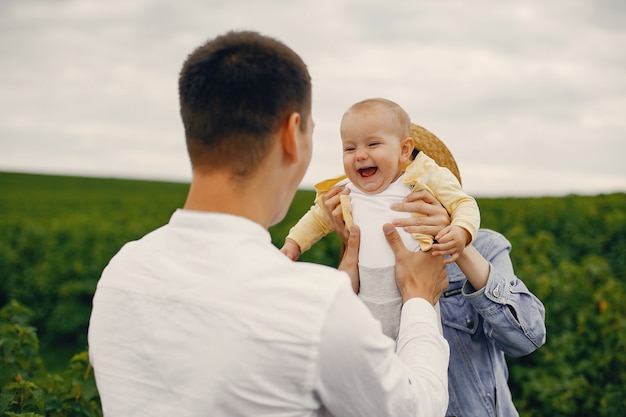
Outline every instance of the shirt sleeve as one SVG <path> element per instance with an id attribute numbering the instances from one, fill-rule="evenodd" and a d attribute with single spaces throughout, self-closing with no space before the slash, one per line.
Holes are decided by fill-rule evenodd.
<path id="1" fill-rule="evenodd" d="M 443 416 L 448 405 L 447 372 L 449 357 L 449 345 L 439 332 L 434 308 L 424 299 L 412 299 L 405 303 L 402 309 L 400 329 L 397 344 L 382 333 L 380 324 L 346 284 L 346 291 L 341 291 L 330 307 L 322 329 L 318 360 L 318 372 L 315 389 L 326 409 L 336 416 Z"/>
<path id="2" fill-rule="evenodd" d="M 510 257 L 511 245 L 505 237 L 492 231 L 489 239 L 483 241 L 477 248 L 482 255 L 490 262 L 490 270 L 487 283 L 481 290 L 475 290 L 468 280 L 463 287 L 463 294 L 477 311 L 484 318 L 487 333 L 502 351 L 511 356 L 517 357 L 529 354 L 545 343 L 546 338 L 545 315 L 545 309 L 542 303 L 515 274 Z"/>

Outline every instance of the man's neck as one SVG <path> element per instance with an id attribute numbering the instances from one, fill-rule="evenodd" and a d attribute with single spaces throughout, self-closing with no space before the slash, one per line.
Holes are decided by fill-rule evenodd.
<path id="1" fill-rule="evenodd" d="M 255 187 L 249 182 L 246 189 L 242 189 L 227 173 L 219 172 L 208 174 L 194 173 L 187 198 L 183 208 L 189 210 L 224 213 L 245 217 L 268 228 L 269 224 L 267 203 L 260 194 L 262 187 Z"/>

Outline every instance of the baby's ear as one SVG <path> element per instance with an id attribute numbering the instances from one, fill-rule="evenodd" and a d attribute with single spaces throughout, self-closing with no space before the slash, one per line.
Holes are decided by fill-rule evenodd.
<path id="1" fill-rule="evenodd" d="M 402 139 L 401 144 L 401 157 L 403 160 L 403 162 L 409 161 L 411 158 L 412 153 L 414 149 L 414 142 L 411 136 Z"/>

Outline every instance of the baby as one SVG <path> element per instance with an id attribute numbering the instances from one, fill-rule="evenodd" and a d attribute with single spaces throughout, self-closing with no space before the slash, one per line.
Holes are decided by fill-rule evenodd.
<path id="1" fill-rule="evenodd" d="M 359 296 L 381 323 L 384 333 L 395 339 L 397 335 L 402 301 L 394 275 L 395 257 L 382 232 L 382 225 L 407 213 L 394 212 L 389 208 L 392 203 L 401 201 L 412 191 L 426 189 L 438 199 L 451 215 L 451 224 L 439 234 L 440 243 L 453 242 L 454 249 L 446 262 L 451 264 L 474 238 L 479 227 L 480 215 L 475 199 L 463 192 L 459 181 L 450 170 L 441 167 L 420 149 L 414 152 L 420 137 L 411 137 L 412 133 L 418 134 L 420 130 L 416 125 L 412 125 L 408 115 L 399 105 L 389 100 L 376 98 L 362 101 L 351 106 L 344 114 L 341 122 L 340 131 L 343 148 L 344 175 L 316 185 L 317 194 L 315 204 L 290 231 L 281 250 L 291 259 L 295 260 L 321 238 L 332 231 L 322 200 L 322 195 L 334 186 L 344 186 L 350 190 L 350 194 L 341 196 L 342 213 L 347 228 L 354 224 L 359 226 L 361 233 L 359 253 L 359 273 L 360 279 Z M 410 250 L 430 250 L 434 241 L 433 236 L 406 233 L 401 229 L 400 234 L 406 247 Z"/>

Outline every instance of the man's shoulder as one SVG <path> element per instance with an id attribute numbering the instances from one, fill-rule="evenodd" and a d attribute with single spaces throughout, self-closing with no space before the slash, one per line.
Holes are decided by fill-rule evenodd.
<path id="1" fill-rule="evenodd" d="M 328 286 L 344 280 L 349 281 L 348 275 L 343 272 L 331 267 L 323 265 L 298 261 L 300 262 L 292 262 L 292 269 L 284 271 L 290 275 L 301 277 L 306 280 L 310 280 L 322 286 Z"/>
<path id="2" fill-rule="evenodd" d="M 305 262 L 294 262 L 290 261 L 291 266 L 281 268 L 280 273 L 283 277 L 280 282 L 287 288 L 291 288 L 294 292 L 311 295 L 316 294 L 320 302 L 326 303 L 330 302 L 342 292 L 347 290 L 352 291 L 349 276 L 344 272 L 331 267 Z"/>

